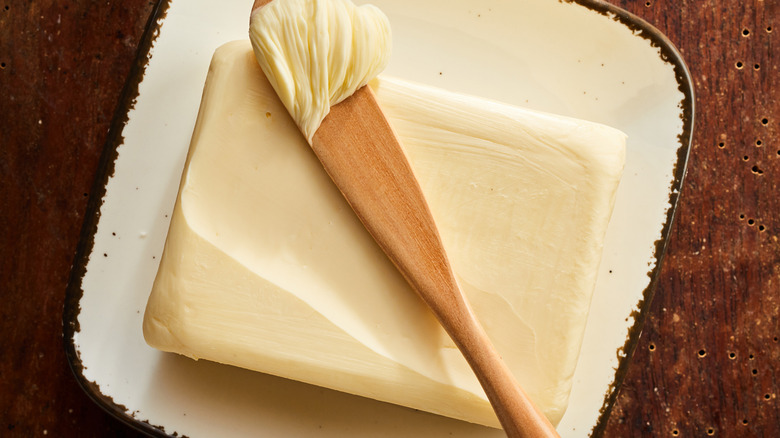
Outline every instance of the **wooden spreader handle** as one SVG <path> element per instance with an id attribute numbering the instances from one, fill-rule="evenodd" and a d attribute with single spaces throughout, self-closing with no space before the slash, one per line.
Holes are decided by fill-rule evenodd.
<path id="1" fill-rule="evenodd" d="M 456 281 L 429 208 L 405 154 L 376 100 L 373 91 L 366 86 L 332 108 L 313 137 L 312 147 L 325 169 L 370 233 L 414 289 L 429 306 L 465 357 L 477 376 L 508 436 L 513 437 L 558 437 L 557 432 L 544 415 L 538 410 L 518 384 L 476 319 Z"/>

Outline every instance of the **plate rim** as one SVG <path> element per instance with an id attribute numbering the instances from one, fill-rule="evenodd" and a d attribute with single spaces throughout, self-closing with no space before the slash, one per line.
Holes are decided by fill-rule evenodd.
<path id="1" fill-rule="evenodd" d="M 677 158 L 670 187 L 669 206 L 661 232 L 661 237 L 654 242 L 655 250 L 653 257 L 657 262 L 648 273 L 650 281 L 642 293 L 642 298 L 631 315 L 634 319 L 634 323 L 629 329 L 625 344 L 616 351 L 619 358 L 614 380 L 606 392 L 599 416 L 591 431 L 591 437 L 603 437 L 607 422 L 615 403 L 635 351 L 653 300 L 672 228 L 677 211 L 689 160 L 693 137 L 695 116 L 695 98 L 693 82 L 690 72 L 678 49 L 665 34 L 647 21 L 624 9 L 601 0 L 562 0 L 568 3 L 577 3 L 608 17 L 626 26 L 638 36 L 647 40 L 660 51 L 660 58 L 673 66 L 678 89 L 684 95 L 679 107 L 683 128 L 678 137 Z"/>
<path id="2" fill-rule="evenodd" d="M 93 246 L 101 213 L 101 207 L 109 178 L 113 176 L 115 163 L 118 157 L 118 148 L 123 142 L 122 133 L 129 119 L 129 113 L 133 108 L 139 93 L 139 86 L 145 74 L 152 48 L 159 34 L 160 28 L 169 8 L 171 0 L 156 0 L 151 12 L 145 24 L 129 73 L 121 91 L 112 118 L 106 141 L 103 146 L 92 185 L 66 290 L 62 318 L 63 341 L 66 359 L 70 369 L 80 387 L 93 402 L 117 420 L 135 430 L 154 437 L 175 437 L 166 433 L 164 426 L 153 425 L 147 421 L 137 419 L 128 411 L 127 407 L 114 401 L 112 397 L 102 393 L 98 384 L 87 379 L 83 373 L 84 367 L 74 338 L 80 330 L 78 318 L 81 309 L 80 302 L 83 295 L 82 282 Z"/>
<path id="3" fill-rule="evenodd" d="M 89 398 L 106 412 L 124 424 L 149 436 L 162 437 L 176 437 L 165 432 L 164 426 L 152 424 L 145 420 L 139 420 L 123 405 L 115 402 L 112 397 L 102 393 L 97 383 L 89 380 L 83 374 L 84 367 L 74 338 L 80 330 L 78 319 L 81 299 L 83 295 L 82 282 L 90 255 L 94 246 L 94 239 L 101 214 L 100 210 L 109 178 L 113 175 L 119 147 L 123 142 L 122 132 L 128 121 L 129 112 L 133 109 L 149 61 L 151 52 L 172 0 L 156 0 L 141 37 L 132 66 L 119 97 L 91 188 L 66 291 L 62 318 L 65 355 L 76 381 Z M 558 0 L 563 2 L 581 5 L 628 27 L 637 36 L 649 41 L 651 46 L 659 49 L 661 61 L 672 65 L 679 90 L 684 96 L 679 106 L 683 126 L 678 138 L 677 156 L 672 177 L 668 207 L 660 238 L 656 240 L 653 258 L 657 261 L 648 274 L 650 280 L 633 312 L 634 324 L 629 328 L 625 344 L 617 351 L 619 359 L 614 380 L 605 393 L 598 419 L 591 431 L 591 436 L 598 437 L 602 436 L 636 348 L 655 293 L 669 238 L 676 214 L 690 155 L 694 128 L 695 103 L 693 81 L 681 54 L 668 37 L 650 23 L 620 7 L 601 0 Z"/>

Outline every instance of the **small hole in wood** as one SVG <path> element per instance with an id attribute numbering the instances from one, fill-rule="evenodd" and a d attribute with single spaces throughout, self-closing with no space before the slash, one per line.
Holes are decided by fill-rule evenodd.
<path id="1" fill-rule="evenodd" d="M 0 69 L 5 69 L 7 65 L 5 62 L 0 62 Z"/>
<path id="2" fill-rule="evenodd" d="M 755 220 L 753 219 L 749 219 L 748 221 L 748 225 L 751 226 L 753 226 L 755 224 Z M 754 358 L 753 355 L 750 355 L 750 359 L 752 360 Z"/>
<path id="3" fill-rule="evenodd" d="M 762 125 L 768 125 L 768 120 L 769 122 L 768 118 L 763 118 L 761 121 Z"/>
<path id="4" fill-rule="evenodd" d="M 746 155 L 744 156 L 743 157 L 743 161 L 748 161 L 749 159 L 750 158 Z"/>
<path id="5" fill-rule="evenodd" d="M 747 425 L 748 424 L 748 420 L 747 419 L 743 419 L 742 422 L 743 425 Z"/>
<path id="6" fill-rule="evenodd" d="M 737 69 L 742 69 L 743 67 L 743 63 L 741 61 L 737 61 L 735 65 Z"/>
<path id="7" fill-rule="evenodd" d="M 723 148 L 725 147 L 725 143 L 724 142 L 720 142 L 719 144 L 718 142 L 718 146 L 719 148 Z"/>
<path id="8" fill-rule="evenodd" d="M 4 9 L 7 11 L 10 9 L 9 5 L 5 5 Z M 767 32 L 771 32 L 771 27 L 769 28 L 767 28 Z"/>
<path id="9" fill-rule="evenodd" d="M 729 358 L 733 360 L 734 359 L 736 358 L 736 353 L 732 352 L 729 353 Z"/>
<path id="10" fill-rule="evenodd" d="M 742 35 L 746 37 L 749 36 L 750 32 L 749 29 L 745 28 L 744 30 L 743 28 Z"/>
<path id="11" fill-rule="evenodd" d="M 701 358 L 705 357 L 706 355 L 706 351 L 704 349 L 700 349 L 698 352 L 698 356 Z"/>
<path id="12" fill-rule="evenodd" d="M 751 360 L 755 359 L 755 356 L 752 354 L 749 355 L 749 360 Z M 748 222 L 752 224 L 752 219 Z"/>
<path id="13" fill-rule="evenodd" d="M 774 343 L 775 342 L 778 342 L 778 338 L 779 339 L 777 336 L 773 338 Z"/>
<path id="14" fill-rule="evenodd" d="M 758 370 L 756 369 L 752 369 L 751 373 L 754 375 L 757 375 L 758 374 Z"/>
<path id="15" fill-rule="evenodd" d="M 762 141 L 760 139 L 755 141 L 757 142 L 755 143 L 757 147 L 758 147 L 762 145 Z"/>
<path id="16" fill-rule="evenodd" d="M 772 30 L 772 26 L 768 26 L 766 29 L 767 34 L 768 33 L 771 33 L 773 29 Z"/>
<path id="17" fill-rule="evenodd" d="M 673 429 L 675 430 L 672 430 L 672 434 L 673 436 L 677 436 L 679 435 L 679 431 L 677 429 Z"/>
<path id="18" fill-rule="evenodd" d="M 651 6 L 651 2 L 649 1 L 648 0 L 645 4 L 646 7 L 650 7 Z"/>
<path id="19" fill-rule="evenodd" d="M 650 351 L 654 351 L 656 347 L 654 343 L 650 343 L 648 348 L 649 348 Z"/>
<path id="20" fill-rule="evenodd" d="M 751 169 L 753 173 L 760 175 L 764 173 L 763 172 L 757 165 L 754 165 Z"/>
<path id="21" fill-rule="evenodd" d="M 739 217 L 740 220 L 742 220 L 746 217 L 745 216 L 744 214 L 740 214 Z"/>
<path id="22" fill-rule="evenodd" d="M 765 393 L 764 398 L 767 400 L 771 399 L 771 395 L 770 394 L 766 394 Z"/>
<path id="23" fill-rule="evenodd" d="M 707 434 L 710 435 L 714 435 L 715 432 L 714 429 L 710 428 L 707 429 Z"/>
<path id="24" fill-rule="evenodd" d="M 756 63 L 757 64 L 753 64 L 755 65 L 753 66 L 755 70 L 759 70 L 760 68 L 760 64 Z"/>

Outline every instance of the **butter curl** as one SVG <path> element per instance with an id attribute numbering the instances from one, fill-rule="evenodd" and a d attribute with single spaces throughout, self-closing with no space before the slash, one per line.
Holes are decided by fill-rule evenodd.
<path id="1" fill-rule="evenodd" d="M 387 66 L 391 47 L 391 33 L 388 19 L 379 9 L 371 5 L 357 6 L 347 0 L 275 0 L 253 11 L 250 20 L 250 37 L 255 55 L 263 71 L 284 105 L 309 142 L 332 106 L 344 100 L 379 74 Z"/>

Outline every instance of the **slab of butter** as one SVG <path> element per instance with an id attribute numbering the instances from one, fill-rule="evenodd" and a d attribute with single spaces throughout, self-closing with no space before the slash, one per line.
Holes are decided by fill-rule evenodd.
<path id="1" fill-rule="evenodd" d="M 475 377 L 445 332 L 372 240 L 323 170 L 257 65 L 248 40 L 227 44 L 215 51 L 161 262 L 142 324 L 147 342 L 158 349 L 243 367 L 469 421 L 498 427 L 497 421 Z M 490 337 L 529 395 L 555 424 L 566 408 L 595 282 L 604 237 L 623 167 L 625 136 L 617 130 L 597 124 L 540 113 L 383 77 L 371 84 L 404 145 L 427 198 L 458 279 Z"/>

